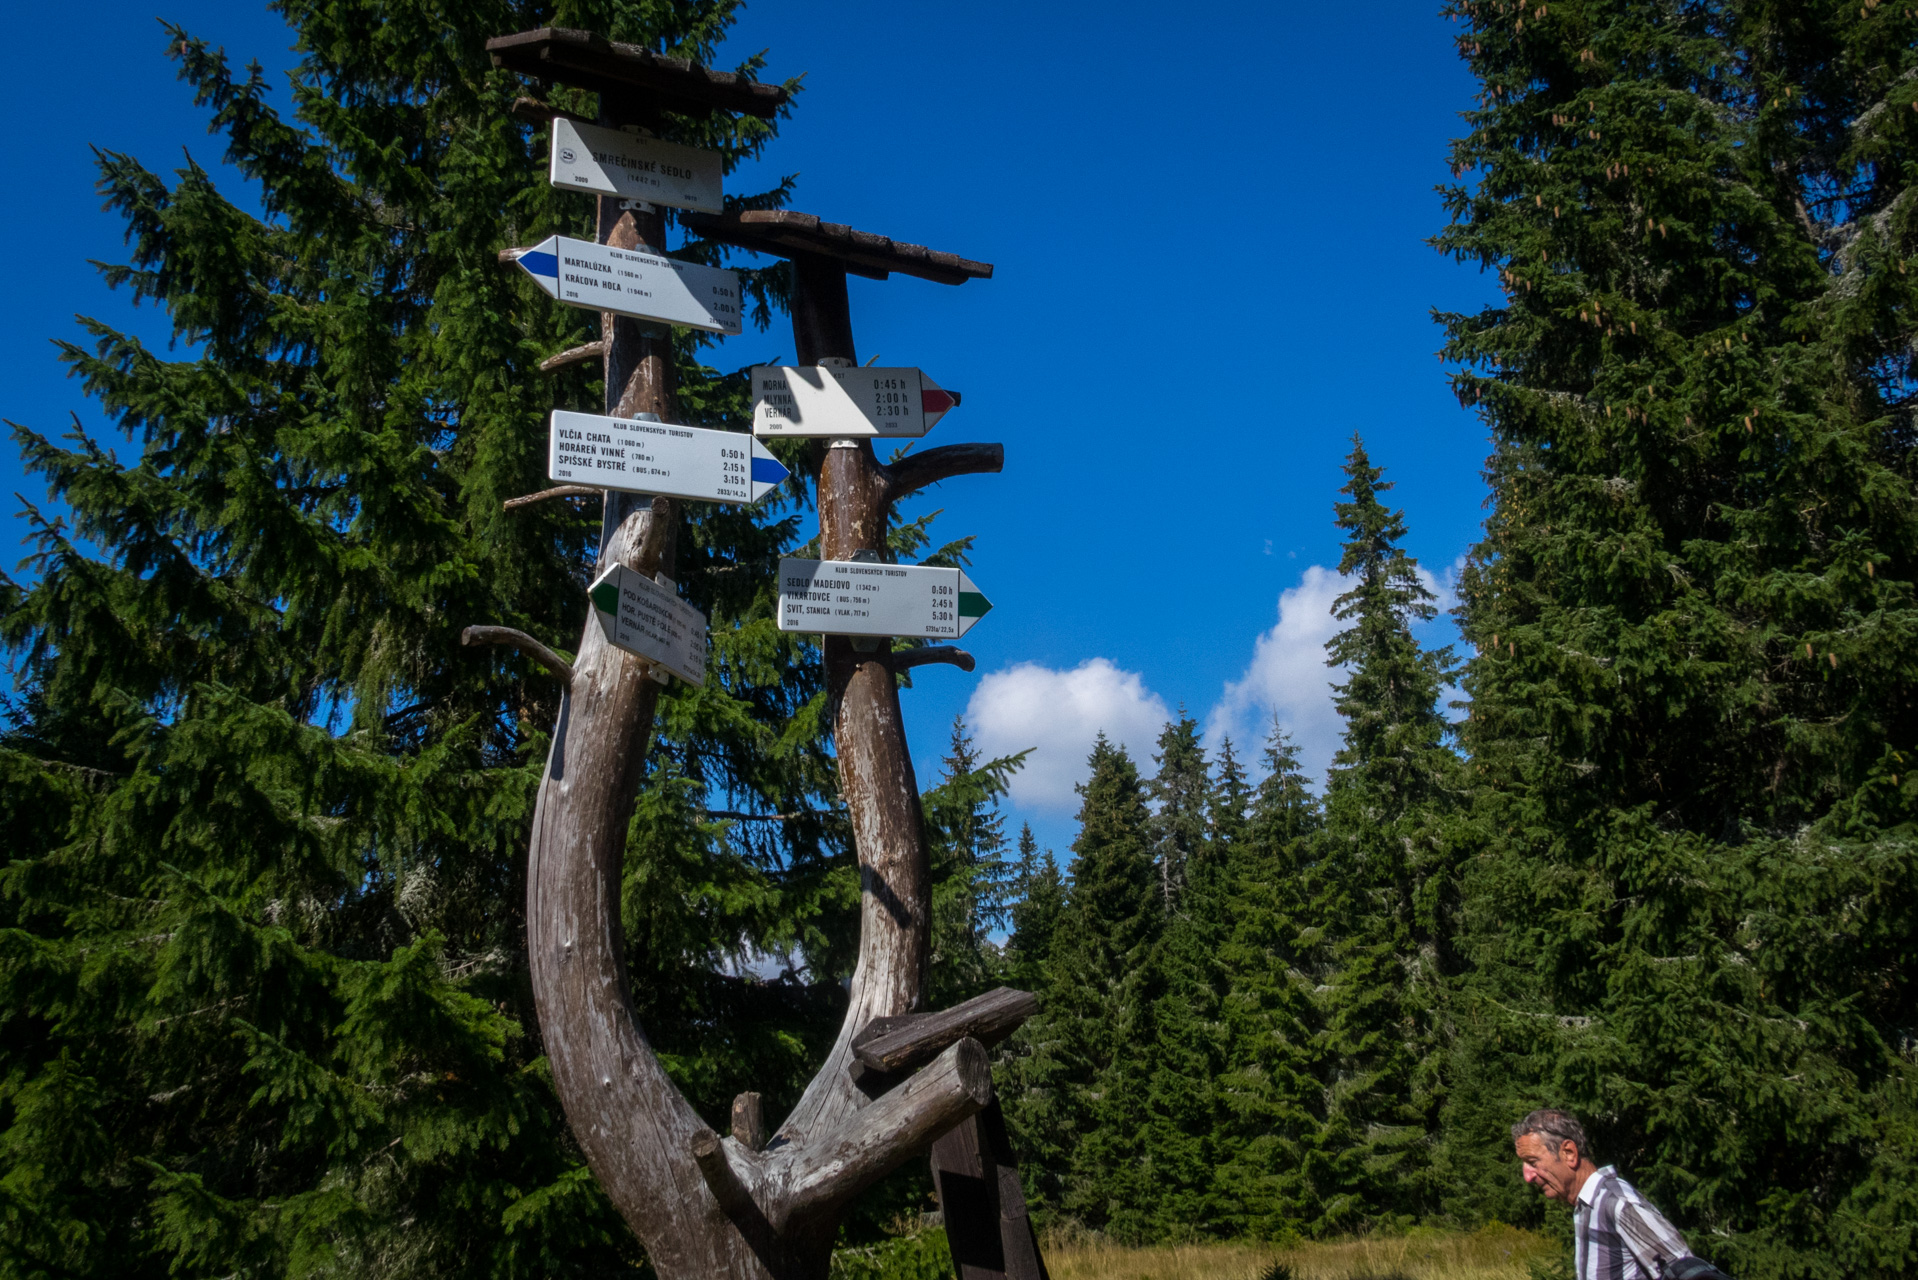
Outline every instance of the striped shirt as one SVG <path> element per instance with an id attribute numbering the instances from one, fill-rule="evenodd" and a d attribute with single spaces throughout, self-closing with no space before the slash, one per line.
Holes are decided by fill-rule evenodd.
<path id="1" fill-rule="evenodd" d="M 1669 1261 L 1692 1255 L 1682 1235 L 1609 1165 L 1594 1172 L 1580 1189 L 1575 1210 L 1575 1268 L 1577 1280 L 1658 1280 Z"/>

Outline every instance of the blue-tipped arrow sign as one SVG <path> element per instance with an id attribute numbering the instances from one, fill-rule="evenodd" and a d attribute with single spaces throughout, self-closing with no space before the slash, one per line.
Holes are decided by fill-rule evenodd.
<path id="1" fill-rule="evenodd" d="M 734 503 L 757 503 L 784 482 L 791 473 L 755 437 L 740 433 L 555 410 L 552 415 L 549 442 L 549 476 L 555 480 L 665 496 Z"/>
<path id="2" fill-rule="evenodd" d="M 741 333 L 741 293 L 738 274 L 732 271 L 669 259 L 650 253 L 555 236 L 534 247 L 518 251 L 515 261 L 551 296 L 568 305 L 727 334 Z"/>

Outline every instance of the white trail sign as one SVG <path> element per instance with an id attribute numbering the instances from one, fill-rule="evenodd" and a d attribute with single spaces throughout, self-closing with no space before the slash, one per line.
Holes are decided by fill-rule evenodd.
<path id="1" fill-rule="evenodd" d="M 665 496 L 734 503 L 756 503 L 779 487 L 791 474 L 756 438 L 742 433 L 557 410 L 551 416 L 549 439 L 549 477 L 555 480 Z"/>
<path id="2" fill-rule="evenodd" d="M 888 564 L 864 561 L 828 561 L 782 558 L 779 569 L 779 628 L 785 631 L 858 636 L 895 636 L 954 639 L 965 634 L 992 606 L 962 569 Z"/>
<path id="3" fill-rule="evenodd" d="M 649 252 L 622 249 L 555 235 L 535 247 L 518 251 L 516 261 L 549 295 L 568 305 L 727 334 L 741 333 L 741 289 L 736 272 L 662 257 Z"/>
<path id="4" fill-rule="evenodd" d="M 918 368 L 896 368 L 812 366 L 795 367 L 759 366 L 752 370 L 755 434 L 763 436 L 846 437 L 923 437 L 960 399 L 959 394 L 942 389 Z"/>
<path id="5" fill-rule="evenodd" d="M 723 210 L 722 187 L 723 161 L 719 154 L 620 130 L 556 117 L 551 124 L 549 180 L 554 187 L 580 192 L 617 196 L 666 206 L 718 213 Z"/>
<path id="6" fill-rule="evenodd" d="M 596 616 L 609 642 L 671 672 L 692 685 L 704 684 L 707 643 L 707 621 L 703 614 L 679 597 L 671 582 L 659 583 L 621 564 L 615 564 L 596 581 L 588 594 Z"/>

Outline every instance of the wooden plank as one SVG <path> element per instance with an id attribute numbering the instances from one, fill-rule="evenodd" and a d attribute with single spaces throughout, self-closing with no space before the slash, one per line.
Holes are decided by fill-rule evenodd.
<path id="1" fill-rule="evenodd" d="M 896 1074 L 909 1071 L 938 1055 L 947 1046 L 969 1036 L 989 1046 L 1006 1038 L 1037 1010 L 1038 999 L 1028 992 L 1002 987 L 941 1012 L 872 1019 L 853 1040 L 853 1055 L 871 1070 Z"/>
<path id="2" fill-rule="evenodd" d="M 968 280 L 991 278 L 994 268 L 989 264 L 821 220 L 815 215 L 792 210 L 741 210 L 719 215 L 682 213 L 679 220 L 689 231 L 707 239 L 781 257 L 812 254 L 836 259 L 860 275 L 895 272 L 946 284 L 961 284 Z"/>
<path id="3" fill-rule="evenodd" d="M 787 90 L 732 73 L 716 71 L 692 61 L 659 55 L 641 46 L 614 42 L 595 33 L 574 29 L 548 27 L 492 38 L 486 46 L 495 66 L 539 79 L 556 81 L 595 92 L 640 96 L 667 112 L 700 115 L 716 109 L 769 119 L 775 117 L 788 101 Z"/>
<path id="4" fill-rule="evenodd" d="M 771 1216 L 776 1226 L 843 1204 L 901 1163 L 907 1152 L 923 1151 L 940 1137 L 993 1102 L 991 1071 L 985 1049 L 977 1041 L 961 1040 L 905 1083 L 818 1131 L 808 1142 L 795 1144 L 779 1175 L 786 1197 Z"/>
<path id="5" fill-rule="evenodd" d="M 1000 1224 L 997 1166 L 984 1147 L 982 1128 L 976 1116 L 956 1126 L 933 1144 L 930 1159 L 934 1188 L 945 1227 L 949 1251 L 958 1280 L 1004 1280 L 1006 1262 Z"/>
<path id="6" fill-rule="evenodd" d="M 998 1100 L 936 1141 L 931 1152 L 931 1167 L 957 1280 L 1049 1280 L 1028 1210 Z"/>

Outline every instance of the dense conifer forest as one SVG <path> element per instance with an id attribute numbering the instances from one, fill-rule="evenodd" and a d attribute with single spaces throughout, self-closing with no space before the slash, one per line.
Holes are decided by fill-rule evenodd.
<path id="1" fill-rule="evenodd" d="M 1069 850 L 1009 832 L 998 802 L 1021 759 L 983 760 L 960 722 L 924 805 L 934 869 L 934 1007 L 1007 983 L 1039 994 L 1042 1011 L 997 1052 L 996 1079 L 1037 1211 L 1127 1240 L 1316 1237 L 1413 1225 L 1546 1221 L 1513 1172 L 1505 1128 L 1533 1105 L 1564 1105 L 1715 1262 L 1739 1277 L 1897 1277 L 1918 1272 L 1918 515 L 1913 489 L 1918 400 L 1918 11 L 1889 6 L 1490 0 L 1447 8 L 1481 93 L 1458 138 L 1435 249 L 1498 275 L 1498 305 L 1438 318 L 1456 392 L 1489 431 L 1487 521 L 1460 583 L 1460 651 L 1423 649 L 1413 629 L 1436 612 L 1361 416 L 1329 516 L 1345 541 L 1330 663 L 1345 737 L 1327 777 L 1305 777 L 1285 733 L 1208 750 L 1183 712 L 1145 760 L 1098 740 Z M 497 267 L 498 248 L 592 228 L 544 179 L 543 138 L 508 111 L 521 83 L 487 62 L 486 36 L 558 22 L 705 61 L 736 16 L 734 0 L 424 7 L 405 0 L 280 0 L 303 54 L 294 119 L 273 110 L 262 78 L 178 30 L 170 51 L 260 208 L 189 163 L 170 174 L 103 152 L 99 188 L 127 223 L 129 254 L 104 280 L 165 311 L 181 344 L 167 353 L 95 321 L 60 353 L 126 444 L 15 426 L 13 441 L 69 514 L 36 516 L 30 571 L 0 583 L 0 632 L 16 677 L 0 729 L 0 1276 L 585 1276 L 632 1270 L 644 1256 L 583 1165 L 552 1091 L 528 988 L 522 918 L 528 821 L 558 694 L 537 663 L 458 642 L 468 622 L 512 624 L 561 649 L 579 634 L 599 515 L 593 503 L 501 504 L 542 486 L 545 412 L 599 404 L 596 365 L 537 373 L 542 358 L 590 339 L 592 321 Z M 817 648 L 775 627 L 777 557 L 805 549 L 805 485 L 762 507 L 689 514 L 677 577 L 712 622 L 712 679 L 664 693 L 622 881 L 634 1003 L 673 1078 L 714 1126 L 743 1088 L 789 1107 L 836 1029 L 856 930 L 860 879 L 838 790 Z M 688 422 L 743 429 L 747 384 L 679 332 L 680 407 Z M 920 1168 L 874 1190 L 846 1238 L 865 1241 L 931 1205 Z M 777 162 L 776 121 L 686 122 L 676 140 Z M 784 270 L 743 265 L 759 324 L 780 323 Z M 924 520 L 891 531 L 902 557 L 962 563 Z M 680 256 L 718 263 L 726 250 L 683 233 Z M 728 203 L 780 207 L 792 181 Z"/>

